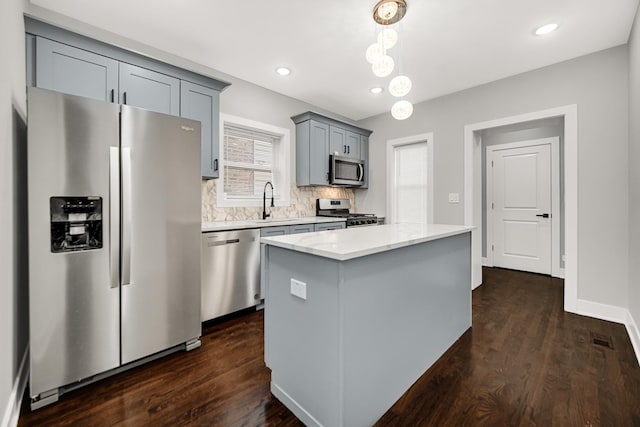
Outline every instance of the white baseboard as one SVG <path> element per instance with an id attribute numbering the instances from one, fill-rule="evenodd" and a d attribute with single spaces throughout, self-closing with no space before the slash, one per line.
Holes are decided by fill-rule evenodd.
<path id="1" fill-rule="evenodd" d="M 637 324 L 629 311 L 627 311 L 627 320 L 625 324 L 628 333 L 639 365 L 640 365 L 640 332 L 638 328 Z"/>
<path id="2" fill-rule="evenodd" d="M 481 262 L 482 262 L 482 266 L 489 267 L 493 267 L 492 263 L 490 263 L 487 257 L 482 257 Z"/>
<path id="3" fill-rule="evenodd" d="M 15 427 L 18 425 L 18 421 L 22 400 L 27 383 L 28 375 L 28 361 L 29 349 L 28 346 L 22 358 L 16 379 L 15 379 L 13 388 L 8 401 L 0 426 L 5 427 Z"/>

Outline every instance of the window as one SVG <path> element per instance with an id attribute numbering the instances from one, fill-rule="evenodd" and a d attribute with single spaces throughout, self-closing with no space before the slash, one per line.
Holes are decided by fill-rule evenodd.
<path id="1" fill-rule="evenodd" d="M 245 207 L 262 206 L 262 199 L 264 187 L 268 180 L 273 184 L 275 202 L 277 206 L 288 206 L 290 199 L 290 151 L 289 130 L 250 120 L 225 114 L 221 114 L 220 176 L 217 183 L 217 206 L 222 207 Z M 268 195 L 272 194 L 268 189 Z"/>

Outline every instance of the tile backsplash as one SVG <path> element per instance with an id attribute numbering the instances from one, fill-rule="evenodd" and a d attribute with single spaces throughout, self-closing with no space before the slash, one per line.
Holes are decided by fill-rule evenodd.
<path id="1" fill-rule="evenodd" d="M 304 187 L 298 187 L 292 184 L 291 189 L 290 206 L 270 208 L 272 213 L 271 218 L 283 218 L 315 216 L 315 203 L 317 198 L 345 198 L 350 200 L 352 209 L 350 210 L 355 211 L 355 194 L 353 189 L 316 186 Z M 220 208 L 216 206 L 216 180 L 202 180 L 202 221 L 206 222 L 232 220 L 239 220 L 260 219 L 262 212 L 262 207 L 224 208 Z"/>

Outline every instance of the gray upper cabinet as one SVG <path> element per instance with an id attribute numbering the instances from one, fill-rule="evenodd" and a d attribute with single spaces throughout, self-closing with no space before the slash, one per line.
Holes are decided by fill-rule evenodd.
<path id="1" fill-rule="evenodd" d="M 114 102 L 118 87 L 118 61 L 90 52 L 44 38 L 36 37 L 36 49 L 35 86 L 79 96 L 105 101 Z"/>
<path id="2" fill-rule="evenodd" d="M 181 107 L 180 116 L 200 121 L 202 132 L 202 149 L 201 166 L 203 178 L 219 178 L 219 158 L 219 91 L 189 82 L 185 81 L 181 81 Z"/>
<path id="3" fill-rule="evenodd" d="M 33 86 L 104 101 L 125 104 L 171 115 L 184 117 L 200 121 L 202 125 L 202 178 L 218 178 L 219 132 L 219 93 L 230 84 L 146 57 L 142 55 L 73 33 L 25 16 L 25 29 L 27 84 Z"/>
<path id="4" fill-rule="evenodd" d="M 356 188 L 368 188 L 368 140 L 372 131 L 364 129 L 323 116 L 312 111 L 291 117 L 296 125 L 296 182 L 297 186 L 316 185 L 329 185 L 329 156 L 333 154 L 365 160 L 365 185 Z"/>
<path id="5" fill-rule="evenodd" d="M 356 158 L 360 159 L 360 136 L 359 134 L 342 128 L 337 126 L 330 126 L 330 154 L 333 154 L 341 156 Z"/>
<path id="6" fill-rule="evenodd" d="M 124 104 L 158 112 L 177 116 L 180 112 L 180 83 L 179 79 L 129 64 L 120 62 L 119 67 L 119 102 Z"/>
<path id="7" fill-rule="evenodd" d="M 329 185 L 329 163 L 328 154 L 330 149 L 329 142 L 329 125 L 313 120 L 306 120 L 296 126 L 296 181 L 298 186 L 307 185 Z"/>

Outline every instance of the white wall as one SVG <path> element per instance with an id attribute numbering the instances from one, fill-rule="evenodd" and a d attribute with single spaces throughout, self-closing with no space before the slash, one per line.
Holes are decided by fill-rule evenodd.
<path id="1" fill-rule="evenodd" d="M 626 46 L 621 46 L 473 88 L 416 105 L 412 117 L 402 122 L 394 120 L 388 113 L 359 121 L 359 125 L 373 130 L 370 140 L 370 190 L 356 191 L 356 203 L 362 212 L 385 213 L 385 140 L 434 131 L 434 159 L 435 169 L 434 186 L 435 222 L 463 224 L 463 204 L 447 204 L 447 193 L 459 192 L 463 201 L 463 133 L 465 125 L 572 104 L 578 104 L 579 223 L 578 298 L 621 307 L 627 307 L 628 259 L 628 113 L 628 58 Z"/>
<path id="2" fill-rule="evenodd" d="M 26 256 L 26 234 L 24 228 L 26 221 L 26 195 L 25 168 L 26 154 L 24 121 L 26 109 L 24 35 L 23 15 L 23 0 L 2 0 L 0 4 L 0 52 L 2 52 L 3 64 L 0 68 L 0 201 L 0 233 L 3 237 L 0 247 L 0 413 L 1 423 L 8 423 L 11 415 L 10 398 L 18 373 L 19 366 L 26 349 L 28 328 L 26 309 L 27 305 Z"/>
<path id="3" fill-rule="evenodd" d="M 629 123 L 629 216 L 630 220 L 629 229 L 629 277 L 628 298 L 629 302 L 628 309 L 637 326 L 640 326 L 640 220 L 640 99 L 640 8 L 636 14 L 634 26 L 629 41 L 629 91 L 630 95 L 629 104 L 629 117 L 632 118 Z M 637 347 L 636 352 L 640 351 Z"/>

